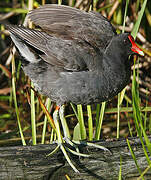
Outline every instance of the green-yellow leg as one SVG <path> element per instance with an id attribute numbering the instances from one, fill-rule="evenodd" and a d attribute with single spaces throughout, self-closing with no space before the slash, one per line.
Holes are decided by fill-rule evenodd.
<path id="1" fill-rule="evenodd" d="M 78 146 L 77 146 L 73 143 L 72 142 L 70 139 L 71 139 L 71 138 L 68 126 L 65 118 L 64 115 L 65 106 L 63 105 L 62 105 L 59 110 L 59 114 L 62 126 L 63 127 L 64 139 L 66 142 L 67 143 L 74 147 L 79 154 L 80 156 L 81 154 L 79 152 Z"/>
<path id="2" fill-rule="evenodd" d="M 76 168 L 72 163 L 63 145 L 64 141 L 61 134 L 59 123 L 59 108 L 61 107 L 57 106 L 55 112 L 53 113 L 53 117 L 56 128 L 57 138 L 58 136 L 58 143 L 57 141 L 58 145 L 62 151 L 66 159 L 75 172 L 79 173 L 79 172 Z"/>
<path id="3" fill-rule="evenodd" d="M 61 122 L 63 129 L 65 139 L 66 138 L 71 139 L 69 130 L 66 120 L 64 116 L 64 111 L 65 107 L 66 106 L 62 105 L 59 110 L 59 114 Z"/>

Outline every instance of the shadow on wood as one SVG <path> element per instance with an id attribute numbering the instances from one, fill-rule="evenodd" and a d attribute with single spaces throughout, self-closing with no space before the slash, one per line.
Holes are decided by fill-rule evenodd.
<path id="1" fill-rule="evenodd" d="M 122 179 L 136 179 L 139 177 L 139 173 L 132 158 L 132 157 L 125 140 L 112 141 L 94 142 L 109 149 L 112 153 L 112 156 L 110 153 L 102 151 L 93 147 L 80 147 L 80 152 L 91 154 L 91 157 L 87 158 L 80 158 L 77 156 L 69 155 L 76 168 L 80 171 L 80 175 L 74 172 L 66 161 L 60 150 L 55 154 L 51 156 L 47 156 L 56 146 L 56 144 L 50 145 L 25 146 L 5 147 L 0 147 L 0 179 L 31 179 L 40 180 L 38 179 L 64 180 L 66 179 L 65 175 L 67 174 L 72 180 L 96 180 L 98 179 L 103 180 L 118 179 L 118 177 L 120 166 L 120 155 L 122 159 Z M 129 138 L 132 147 L 141 170 L 143 172 L 148 166 L 139 138 Z M 151 172 L 150 170 L 144 175 L 145 179 L 151 179 Z"/>

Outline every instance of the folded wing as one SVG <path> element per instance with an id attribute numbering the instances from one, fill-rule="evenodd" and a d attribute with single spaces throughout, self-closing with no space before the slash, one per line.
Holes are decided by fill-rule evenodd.
<path id="1" fill-rule="evenodd" d="M 92 12 L 92 11 L 88 13 L 84 11 L 82 11 L 78 9 L 67 6 L 51 4 L 47 4 L 29 12 L 28 15 L 29 19 L 36 25 L 40 26 L 41 28 L 49 33 L 50 33 L 65 39 L 78 39 L 86 41 L 93 46 L 99 47 L 101 48 L 105 48 L 110 40 L 116 33 L 116 31 L 108 20 L 100 14 L 96 12 Z"/>
<path id="2" fill-rule="evenodd" d="M 45 61 L 50 64 L 55 66 L 60 67 L 66 70 L 77 71 L 93 70 L 96 66 L 101 65 L 103 57 L 103 53 L 108 45 L 110 41 L 115 34 L 115 31 L 113 27 L 107 19 L 98 13 L 94 12 L 89 12 L 89 13 L 73 8 L 67 6 L 49 5 L 44 5 L 37 9 L 33 10 L 28 13 L 28 17 L 33 23 L 41 28 L 41 30 L 35 30 L 23 27 L 13 26 L 11 25 L 7 27 L 11 34 L 15 37 L 14 41 L 24 44 L 25 49 L 29 51 L 29 48 Z M 20 51 L 25 50 L 23 47 Z M 25 51 L 24 54 L 28 54 Z"/>

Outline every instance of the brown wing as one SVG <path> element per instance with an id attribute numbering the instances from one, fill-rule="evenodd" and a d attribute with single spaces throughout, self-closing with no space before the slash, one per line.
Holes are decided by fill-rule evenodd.
<path id="1" fill-rule="evenodd" d="M 115 30 L 108 20 L 100 14 L 96 12 L 90 12 L 88 13 L 84 11 L 74 8 L 67 6 L 46 4 L 48 5 L 41 6 L 40 8 L 30 11 L 28 14 L 29 19 L 36 25 L 40 26 L 46 32 L 65 39 L 81 39 L 96 47 L 105 48 L 110 40 L 115 34 Z"/>
<path id="2" fill-rule="evenodd" d="M 102 62 L 103 53 L 111 39 L 115 34 L 114 30 L 111 24 L 107 21 L 108 20 L 99 14 L 100 13 L 90 12 L 88 13 L 77 9 L 66 6 L 50 5 L 46 5 L 34 10 L 28 13 L 28 17 L 37 25 L 41 27 L 42 31 L 43 32 L 22 27 L 12 26 L 8 26 L 8 30 L 16 37 L 16 41 L 19 41 L 20 44 L 24 42 L 32 48 L 42 59 L 50 64 L 58 66 L 63 68 L 67 70 L 76 71 L 92 69 L 96 66 Z"/>

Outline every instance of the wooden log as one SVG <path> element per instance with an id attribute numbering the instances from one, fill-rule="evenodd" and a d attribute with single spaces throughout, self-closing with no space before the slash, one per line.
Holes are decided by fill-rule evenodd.
<path id="1" fill-rule="evenodd" d="M 94 142 L 109 149 L 112 153 L 105 152 L 93 147 L 84 146 L 80 147 L 80 152 L 91 154 L 91 157 L 87 158 L 80 157 L 69 154 L 71 159 L 73 163 L 80 172 L 80 174 L 74 172 L 70 166 L 66 161 L 61 151 L 59 151 L 55 154 L 51 156 L 47 156 L 56 146 L 56 144 L 47 145 L 27 146 L 4 147 L 0 147 L 0 180 L 6 180 L 13 179 L 11 180 L 20 179 L 26 179 L 39 180 L 43 179 L 60 180 L 64 180 L 66 179 L 65 175 L 67 174 L 72 180 L 96 180 L 101 179 L 103 180 L 118 179 L 118 177 L 120 166 L 120 156 L 122 159 L 122 179 L 131 179 L 135 180 L 140 176 L 125 140 L 121 140 Z M 141 171 L 143 172 L 148 166 L 139 138 L 129 138 L 131 145 L 136 156 L 137 161 Z M 149 180 L 151 179 L 151 170 L 148 170 L 144 177 Z"/>

